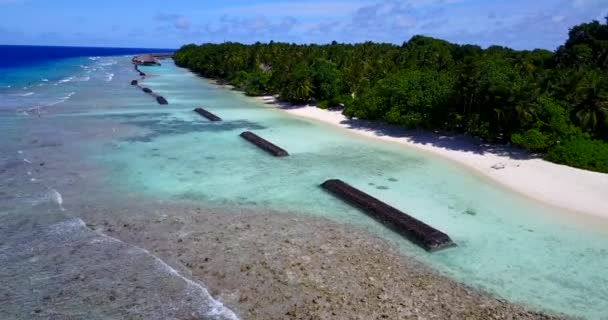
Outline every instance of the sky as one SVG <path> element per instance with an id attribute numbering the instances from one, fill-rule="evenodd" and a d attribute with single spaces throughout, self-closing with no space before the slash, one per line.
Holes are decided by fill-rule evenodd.
<path id="1" fill-rule="evenodd" d="M 276 41 L 303 43 L 354 42 L 371 41 L 401 44 L 417 34 L 435 37 L 458 43 L 476 44 L 481 46 L 500 45 L 520 49 L 542 48 L 553 50 L 563 43 L 571 26 L 596 19 L 603 22 L 608 13 L 608 0 L 342 0 L 296 0 L 292 1 L 270 0 L 221 0 L 217 1 L 175 0 L 103 0 L 99 1 L 81 0 L 0 0 L 0 44 L 126 47 L 177 48 L 184 44 L 231 41 L 246 43 Z"/>

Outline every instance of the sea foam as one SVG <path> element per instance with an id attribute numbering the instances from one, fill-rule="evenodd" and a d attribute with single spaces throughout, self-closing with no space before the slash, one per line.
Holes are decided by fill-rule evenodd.
<path id="1" fill-rule="evenodd" d="M 49 103 L 43 106 L 46 107 L 57 105 L 65 102 L 71 98 L 77 92 L 70 92 L 65 96 L 60 98 L 60 99 L 53 102 Z"/>
<path id="2" fill-rule="evenodd" d="M 60 84 L 71 82 L 76 78 L 72 76 L 71 77 L 65 78 L 58 81 L 55 85 Z"/>
<path id="3" fill-rule="evenodd" d="M 55 189 L 50 189 L 51 195 L 51 200 L 58 204 L 59 207 L 61 211 L 65 211 L 65 209 L 63 206 L 63 198 L 61 194 Z"/>
<path id="4" fill-rule="evenodd" d="M 108 248 L 105 246 L 120 247 L 127 247 L 128 254 L 132 259 L 137 260 L 144 256 L 152 259 L 152 264 L 147 264 L 152 269 L 142 270 L 143 275 L 153 276 L 163 274 L 181 281 L 185 284 L 185 296 L 192 297 L 198 297 L 194 303 L 197 309 L 197 313 L 205 319 L 230 320 L 239 320 L 235 313 L 210 295 L 207 289 L 200 283 L 184 276 L 161 259 L 147 250 L 140 247 L 128 244 L 118 239 L 100 232 L 95 232 L 95 236 L 88 240 L 88 244 L 99 246 L 102 251 Z M 64 221 L 48 226 L 45 233 L 55 239 L 68 243 L 73 241 L 76 238 L 82 238 L 89 237 L 93 231 L 87 227 L 84 221 L 78 218 L 71 218 Z M 119 250 L 113 250 L 115 253 Z"/>
<path id="5" fill-rule="evenodd" d="M 109 66 L 116 65 L 118 62 L 116 60 L 112 60 L 112 61 L 101 63 L 99 64 L 102 66 Z"/>

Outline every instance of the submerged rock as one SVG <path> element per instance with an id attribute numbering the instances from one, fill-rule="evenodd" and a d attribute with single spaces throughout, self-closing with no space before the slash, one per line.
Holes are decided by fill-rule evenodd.
<path id="1" fill-rule="evenodd" d="M 158 211 L 170 213 L 169 219 L 157 219 L 146 214 L 128 224 L 134 226 L 131 231 L 120 227 L 122 222 L 115 222 L 117 236 L 146 247 L 160 254 L 166 261 L 177 261 L 197 279 L 204 279 L 206 285 L 228 305 L 238 310 L 243 319 L 263 320 L 272 319 L 405 319 L 411 318 L 484 320 L 489 319 L 555 319 L 559 318 L 529 311 L 457 283 L 431 270 L 411 257 L 405 257 L 384 241 L 361 230 L 318 218 L 243 210 L 232 211 L 222 210 L 195 209 L 180 211 L 172 206 Z M 122 217 L 132 219 L 132 215 Z"/>
<path id="2" fill-rule="evenodd" d="M 469 209 L 471 208 L 467 209 L 464 211 L 464 215 L 465 214 L 473 216 L 477 215 L 477 212 L 473 209 Z"/>

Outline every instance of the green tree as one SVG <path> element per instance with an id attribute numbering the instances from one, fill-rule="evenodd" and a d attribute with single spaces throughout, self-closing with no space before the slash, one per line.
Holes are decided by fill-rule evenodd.
<path id="1" fill-rule="evenodd" d="M 381 119 L 410 128 L 415 127 L 429 127 L 433 124 L 442 123 L 447 116 L 446 108 L 453 93 L 454 78 L 449 73 L 433 71 L 406 71 L 394 74 L 382 80 L 362 97 L 353 101 L 345 110 L 345 114 L 356 117 L 374 120 Z"/>
<path id="2" fill-rule="evenodd" d="M 598 71 L 593 70 L 586 73 L 576 87 L 574 100 L 575 108 L 575 116 L 582 129 L 592 132 L 600 130 L 608 129 L 608 78 L 605 74 Z"/>
<path id="3" fill-rule="evenodd" d="M 289 71 L 282 79 L 280 83 L 281 87 L 279 90 L 279 97 L 283 100 L 295 103 L 301 103 L 308 102 L 313 97 L 314 89 L 312 81 L 312 75 L 308 65 L 303 62 L 300 62 L 294 66 Z"/>
<path id="4" fill-rule="evenodd" d="M 321 101 L 326 100 L 330 100 L 338 98 L 342 90 L 342 83 L 341 74 L 335 63 L 325 59 L 317 59 L 312 66 L 313 85 L 315 88 L 315 93 L 314 95 L 316 99 Z"/>
<path id="5" fill-rule="evenodd" d="M 384 43 L 341 44 L 336 42 L 326 45 L 307 44 L 303 45 L 275 42 L 246 45 L 236 43 L 185 45 L 175 53 L 175 63 L 206 77 L 229 83 L 251 95 L 273 94 L 286 101 L 300 103 L 316 100 L 320 108 L 344 104 L 345 116 L 388 122 L 409 128 L 414 127 L 461 132 L 494 142 L 510 142 L 534 152 L 545 152 L 548 160 L 593 170 L 608 171 L 604 163 L 608 143 L 608 17 L 605 23 L 594 21 L 571 27 L 567 41 L 555 52 L 540 49 L 519 51 L 500 46 L 491 46 L 486 49 L 471 45 L 458 45 L 425 36 L 415 36 L 400 46 Z"/>

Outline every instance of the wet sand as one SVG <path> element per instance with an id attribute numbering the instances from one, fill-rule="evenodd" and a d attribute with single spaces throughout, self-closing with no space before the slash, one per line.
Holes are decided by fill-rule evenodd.
<path id="1" fill-rule="evenodd" d="M 205 283 L 213 297 L 225 304 L 242 319 L 556 319 L 558 318 L 533 312 L 457 283 L 431 270 L 418 262 L 400 254 L 388 243 L 362 230 L 310 216 L 259 212 L 244 210 L 208 209 L 160 203 L 155 211 L 136 214 L 132 207 L 122 212 L 91 211 L 83 217 L 93 229 L 126 242 L 149 250 L 188 278 Z"/>

